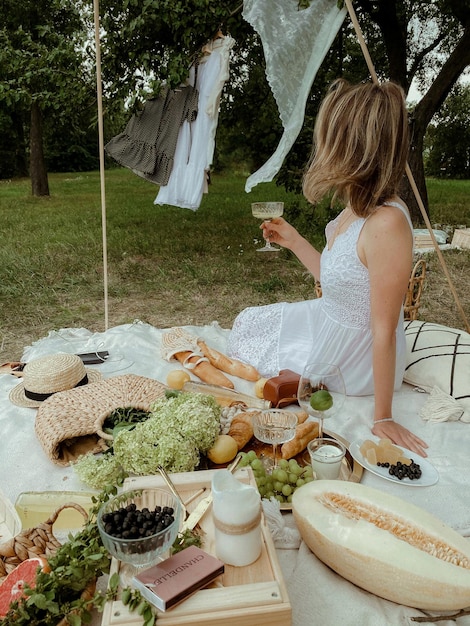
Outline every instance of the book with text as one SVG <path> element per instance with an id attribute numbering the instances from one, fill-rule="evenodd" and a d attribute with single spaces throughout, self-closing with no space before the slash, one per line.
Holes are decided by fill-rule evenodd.
<path id="1" fill-rule="evenodd" d="M 141 592 L 142 596 L 159 609 L 165 611 L 181 601 L 199 589 L 207 585 L 224 572 L 224 563 L 196 546 L 192 546 L 177 553 L 173 556 L 141 572 L 133 578 L 134 587 Z"/>

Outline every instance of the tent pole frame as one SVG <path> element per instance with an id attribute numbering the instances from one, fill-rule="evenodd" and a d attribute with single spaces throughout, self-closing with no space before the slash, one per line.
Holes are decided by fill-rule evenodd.
<path id="1" fill-rule="evenodd" d="M 103 266 L 104 305 L 105 327 L 107 331 L 109 324 L 108 285 L 107 233 L 106 205 L 105 170 L 104 147 L 103 112 L 102 80 L 101 71 L 100 21 L 99 10 L 99 0 L 94 0 L 94 21 L 95 39 L 96 61 L 96 75 L 97 91 L 98 113 L 99 151 L 100 171 L 101 206 L 102 226 Z"/>

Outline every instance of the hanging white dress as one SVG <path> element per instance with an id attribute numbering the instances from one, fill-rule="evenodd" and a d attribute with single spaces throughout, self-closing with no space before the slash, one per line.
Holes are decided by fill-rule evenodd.
<path id="1" fill-rule="evenodd" d="M 241 312 L 235 320 L 228 341 L 228 354 L 252 365 L 265 377 L 275 376 L 283 369 L 290 369 L 300 374 L 307 362 L 318 361 L 331 363 L 340 367 L 345 383 L 347 394 L 357 396 L 374 394 L 372 359 L 373 338 L 370 323 L 370 285 L 368 271 L 357 255 L 357 243 L 366 218 L 360 218 L 352 223 L 346 231 L 335 238 L 330 249 L 327 244 L 322 252 L 320 276 L 323 297 L 307 301 L 292 303 L 279 303 L 258 307 L 250 307 Z M 402 382 L 406 363 L 406 349 L 402 309 L 396 331 L 396 357 L 395 389 L 399 388 Z M 326 226 L 327 242 L 331 239 L 339 223 L 339 216 Z M 412 226 L 407 210 L 397 203 L 389 202 L 405 213 L 412 231 Z"/>
<path id="2" fill-rule="evenodd" d="M 179 132 L 172 170 L 168 183 L 160 188 L 154 203 L 161 205 L 166 204 L 195 210 L 199 208 L 205 188 L 206 176 L 213 159 L 221 93 L 229 74 L 229 65 L 230 51 L 234 44 L 234 38 L 227 36 L 213 40 L 210 53 L 197 67 L 191 68 L 190 80 L 196 87 L 199 94 L 197 118 L 192 122 L 183 122 Z"/>

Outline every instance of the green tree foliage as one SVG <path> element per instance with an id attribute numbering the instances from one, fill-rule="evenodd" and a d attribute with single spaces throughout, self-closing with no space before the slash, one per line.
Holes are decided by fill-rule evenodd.
<path id="1" fill-rule="evenodd" d="M 7 107 L 3 107 L 0 111 L 0 179 L 11 178 L 17 176 L 27 176 L 28 170 L 26 159 L 26 150 L 23 125 L 22 120 L 15 112 Z"/>
<path id="2" fill-rule="evenodd" d="M 229 2 L 218 0 L 100 0 L 101 23 L 104 31 L 101 40 L 103 59 L 103 74 L 111 94 L 116 97 L 134 96 L 142 92 L 148 93 L 157 90 L 162 80 L 175 88 L 186 79 L 191 63 L 197 58 L 204 43 L 211 39 L 222 28 L 239 32 L 243 25 L 240 21 L 240 2 Z"/>
<path id="3" fill-rule="evenodd" d="M 425 161 L 427 175 L 441 178 L 460 179 L 470 179 L 470 86 L 457 86 L 446 100 L 443 106 L 433 119 L 428 129 L 426 138 Z"/>
<path id="4" fill-rule="evenodd" d="M 235 54 L 231 63 L 231 80 L 226 83 L 220 111 L 215 156 L 215 168 L 244 166 L 248 171 L 253 171 L 262 165 L 272 152 L 282 134 L 282 126 L 275 101 L 266 79 L 264 57 L 258 36 L 253 33 L 249 35 L 250 41 L 246 48 Z"/>
<path id="5" fill-rule="evenodd" d="M 84 6 L 71 0 L 22 0 L 21 4 L 13 0 L 4 0 L 0 6 L 0 101 L 4 112 L 16 121 L 17 148 L 21 147 L 21 137 L 20 126 L 29 133 L 29 166 L 33 195 L 49 195 L 44 146 L 44 134 L 46 130 L 51 135 L 66 127 L 70 132 L 77 120 L 78 111 L 82 115 L 87 106 L 96 118 L 96 103 L 92 89 L 94 72 L 89 70 L 94 66 L 87 59 L 87 13 Z"/>
<path id="6" fill-rule="evenodd" d="M 240 0 L 194 0 L 186 2 L 174 0 L 101 0 L 102 24 L 106 33 L 104 37 L 104 62 L 107 78 L 117 98 L 155 90 L 161 81 L 168 81 L 173 87 L 185 78 L 190 64 L 196 57 L 201 45 L 220 28 L 232 35 L 236 41 L 230 83 L 227 87 L 220 118 L 219 131 L 226 154 L 218 153 L 218 164 L 225 163 L 229 155 L 244 153 L 250 168 L 261 162 L 276 146 L 281 130 L 275 105 L 269 93 L 263 73 L 259 39 L 242 17 Z M 414 108 L 411 120 L 413 141 L 410 164 L 425 204 L 427 200 L 422 156 L 424 135 L 428 125 L 470 61 L 470 0 L 355 0 L 354 5 L 376 71 L 380 79 L 391 79 L 401 84 L 407 93 L 413 81 L 418 82 L 424 95 Z M 287 159 L 279 177 L 288 187 L 293 187 L 308 158 L 311 144 L 311 132 L 317 107 L 329 80 L 338 76 L 362 80 L 369 75 L 351 20 L 347 19 L 313 85 L 311 97 L 307 105 L 305 126 Z M 420 219 L 409 188 L 405 192 L 415 217 Z M 299 3 L 299 10 L 309 4 L 308 0 Z"/>
<path id="7" fill-rule="evenodd" d="M 203 44 L 220 30 L 235 38 L 230 79 L 226 86 L 220 115 L 215 163 L 221 167 L 243 160 L 250 172 L 256 169 L 274 151 L 282 132 L 278 112 L 264 74 L 263 54 L 258 36 L 242 18 L 242 0 L 100 0 L 103 84 L 105 88 L 105 119 L 108 137 L 124 125 L 123 111 L 127 109 L 127 120 L 133 109 L 133 103 L 157 91 L 163 81 L 174 87 L 186 79 L 191 64 L 200 53 Z M 3 161 L 18 172 L 22 169 L 20 152 L 29 133 L 33 192 L 47 192 L 46 163 L 55 169 L 70 163 L 69 170 L 96 163 L 96 154 L 93 150 L 96 109 L 90 2 L 66 0 L 23 0 L 20 5 L 13 0 L 4 0 L 0 6 L 0 100 L 2 104 L 1 126 L 10 124 L 6 135 L 13 138 L 17 148 L 3 152 Z M 413 148 L 410 154 L 410 164 L 426 205 L 427 200 L 422 155 L 426 128 L 470 61 L 470 0 L 355 0 L 354 4 L 375 68 L 381 79 L 390 78 L 401 84 L 406 93 L 413 81 L 419 84 L 423 96 L 411 113 Z M 310 153 L 312 131 L 318 105 L 329 82 L 340 75 L 353 81 L 367 79 L 369 73 L 351 21 L 347 18 L 315 80 L 306 108 L 305 124 L 278 177 L 278 181 L 290 189 L 297 188 Z M 309 4 L 308 0 L 300 0 L 299 10 Z M 0 176 L 2 171 L 2 143 L 0 149 Z M 408 202 L 414 207 L 408 189 Z M 35 180 L 43 183 L 35 189 Z"/>
<path id="8" fill-rule="evenodd" d="M 389 78 L 399 83 L 407 93 L 413 80 L 417 82 L 423 95 L 412 111 L 411 120 L 412 145 L 409 157 L 409 164 L 425 206 L 427 206 L 427 195 L 424 174 L 423 151 L 426 130 L 433 117 L 440 108 L 465 69 L 470 63 L 470 0 L 436 0 L 432 2 L 425 0 L 358 0 L 355 4 L 361 24 L 374 43 L 370 49 L 380 78 Z M 402 192 L 411 210 L 412 216 L 416 222 L 420 221 L 421 215 L 409 184 Z"/>

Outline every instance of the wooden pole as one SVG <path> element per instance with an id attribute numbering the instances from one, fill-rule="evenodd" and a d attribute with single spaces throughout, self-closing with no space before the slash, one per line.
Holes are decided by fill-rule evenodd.
<path id="1" fill-rule="evenodd" d="M 96 74 L 97 90 L 98 112 L 99 153 L 100 165 L 100 180 L 101 202 L 102 228 L 103 262 L 103 270 L 105 321 L 105 330 L 107 330 L 109 322 L 108 307 L 108 274 L 107 251 L 106 211 L 106 198 L 105 179 L 104 156 L 103 108 L 102 88 L 101 65 L 100 30 L 99 0 L 94 0 L 94 20 L 95 38 L 96 60 Z"/>
<path id="2" fill-rule="evenodd" d="M 412 173 L 408 162 L 406 165 L 406 174 L 427 227 L 437 254 L 448 282 L 455 301 L 466 328 L 467 332 L 470 332 L 470 326 L 451 278 L 444 258 L 437 242 L 423 202 Z M 376 72 L 363 36 L 362 30 L 360 26 L 351 0 L 345 0 L 345 2 L 367 65 L 373 82 L 377 84 L 379 83 Z"/>

